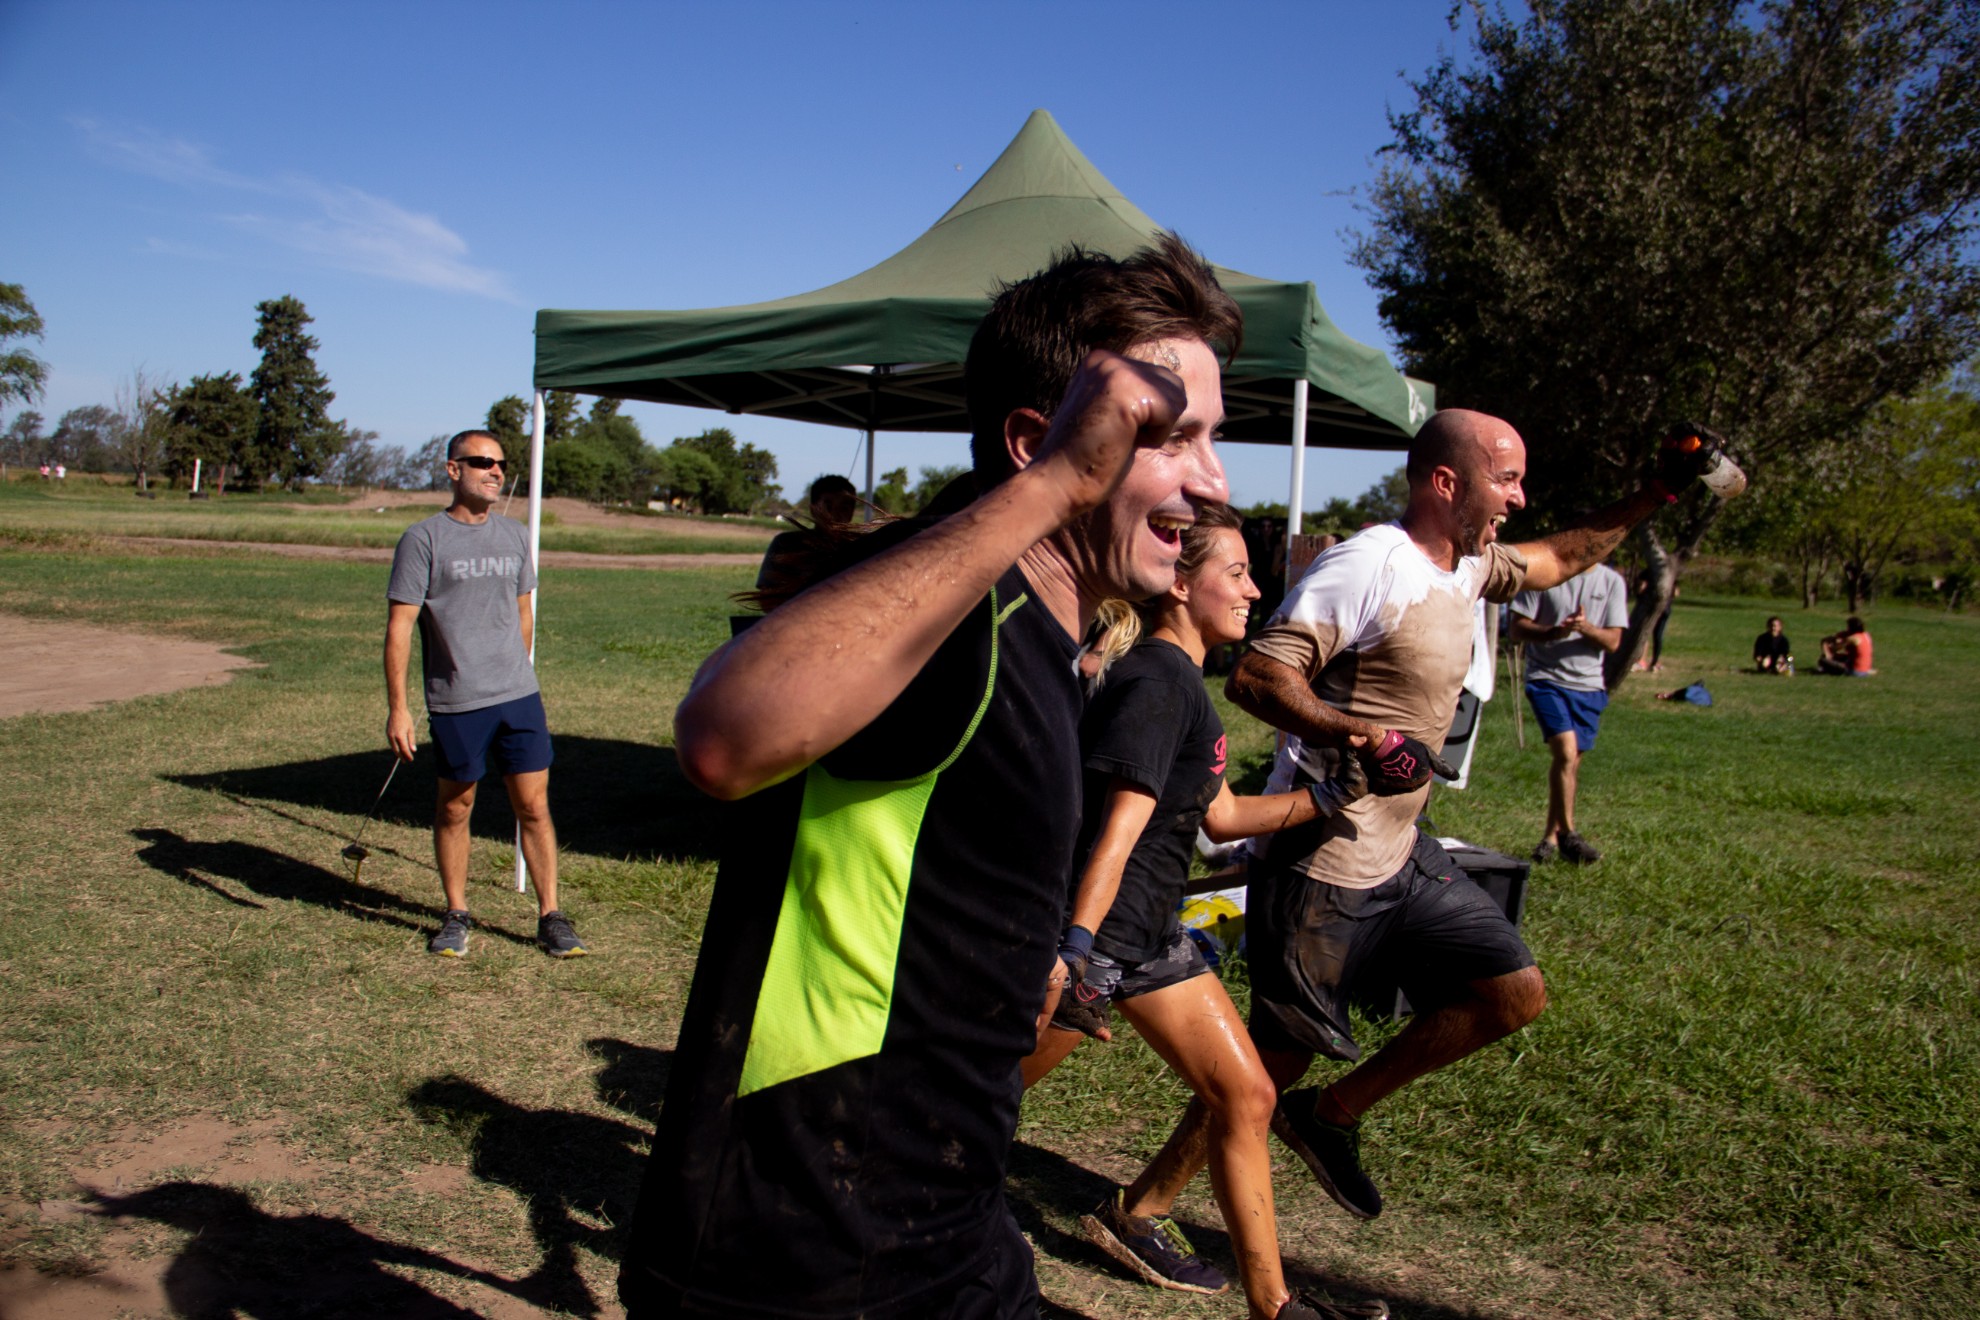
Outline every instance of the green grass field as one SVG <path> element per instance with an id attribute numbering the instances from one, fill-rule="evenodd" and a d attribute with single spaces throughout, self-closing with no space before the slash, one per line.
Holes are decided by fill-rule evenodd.
<path id="1" fill-rule="evenodd" d="M 352 505 L 350 495 L 325 491 L 228 494 L 221 498 L 193 501 L 182 491 L 159 490 L 156 499 L 139 499 L 132 488 L 83 482 L 60 488 L 36 481 L 0 483 L 0 544 L 46 544 L 52 540 L 116 536 L 391 549 L 409 524 L 436 511 L 447 502 L 444 491 L 416 504 L 380 501 L 376 506 Z M 760 521 L 662 517 L 639 510 L 622 510 L 601 525 L 569 526 L 547 513 L 542 535 L 543 550 L 643 555 L 761 552 L 774 528 Z M 519 521 L 525 514 L 526 500 L 519 497 L 510 511 Z"/>
<path id="2" fill-rule="evenodd" d="M 565 900 L 596 956 L 556 965 L 529 946 L 533 902 L 509 891 L 508 815 L 491 796 L 477 815 L 473 900 L 485 923 L 465 963 L 420 952 L 441 905 L 426 840 L 432 770 L 424 761 L 399 775 L 366 839 L 373 856 L 355 880 L 337 855 L 384 779 L 380 567 L 354 563 L 134 554 L 24 537 L 0 553 L 0 611 L 220 641 L 261 663 L 227 684 L 83 713 L 0 720 L 0 1257 L 67 1279 L 143 1259 L 201 1273 L 243 1314 L 278 1315 L 279 1272 L 372 1296 L 371 1314 L 467 1293 L 474 1272 L 544 1310 L 608 1315 L 620 1243 L 691 969 L 725 812 L 684 785 L 669 750 L 671 713 L 699 659 L 719 641 L 748 569 L 557 573 L 543 583 L 540 669 L 559 745 L 552 797 L 563 836 Z M 1980 812 L 1980 617 L 1873 608 L 1881 676 L 1869 682 L 1733 673 L 1768 610 L 1783 612 L 1803 655 L 1836 621 L 1760 601 L 1685 596 L 1671 625 L 1665 686 L 1703 677 L 1718 699 L 1710 710 L 1656 702 L 1641 675 L 1618 696 L 1583 772 L 1582 827 L 1609 855 L 1598 867 L 1535 872 L 1524 927 L 1550 983 L 1551 1009 L 1527 1032 L 1401 1093 L 1369 1117 L 1366 1158 L 1389 1203 L 1381 1220 L 1350 1221 L 1286 1157 L 1278 1189 L 1285 1250 L 1297 1280 L 1387 1297 L 1401 1318 L 1947 1316 L 1980 1314 L 1980 909 L 1974 831 Z M 1159 1144 L 1183 1096 L 1149 1051 L 1124 1031 L 1115 1046 L 1087 1046 L 1028 1098 L 1011 1187 L 1056 1315 L 1096 1317 L 1240 1317 L 1242 1300 L 1165 1294 L 1122 1279 L 1077 1237 L 1076 1218 Z M 1518 854 L 1538 837 L 1546 759 L 1530 725 L 1521 751 L 1504 692 L 1488 709 L 1471 790 L 1432 803 L 1439 830 Z M 193 1158 L 115 1183 L 134 1152 L 198 1119 L 274 1144 L 283 1158 L 228 1174 Z M 1231 1265 L 1208 1189 L 1194 1189 L 1181 1217 L 1207 1255 Z M 1225 707 L 1241 777 L 1262 768 L 1265 731 Z"/>

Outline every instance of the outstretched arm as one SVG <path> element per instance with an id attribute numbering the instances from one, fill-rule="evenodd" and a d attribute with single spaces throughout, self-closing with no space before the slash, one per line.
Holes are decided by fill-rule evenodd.
<path id="1" fill-rule="evenodd" d="M 801 593 L 715 653 L 702 667 L 675 717 L 676 750 L 686 777 L 717 798 L 738 799 L 798 772 L 833 750 L 874 719 L 899 695 L 968 611 L 1030 546 L 1104 500 L 1128 469 L 1137 446 L 1163 444 L 1187 403 L 1180 380 L 1162 368 L 1097 350 L 1083 362 L 1052 425 L 1018 472 L 965 509 L 885 552 Z"/>
<path id="2" fill-rule="evenodd" d="M 1636 526 L 1668 503 L 1664 492 L 1645 488 L 1585 517 L 1582 522 L 1533 541 L 1518 544 L 1512 547 L 1525 557 L 1528 567 L 1524 582 L 1525 590 L 1541 591 L 1567 581 L 1605 559 Z"/>

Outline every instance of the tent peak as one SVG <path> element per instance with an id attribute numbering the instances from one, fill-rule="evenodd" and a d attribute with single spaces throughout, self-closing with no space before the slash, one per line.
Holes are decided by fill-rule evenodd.
<path id="1" fill-rule="evenodd" d="M 936 222 L 935 228 L 969 213 L 1006 202 L 1055 197 L 1100 203 L 1131 227 L 1152 237 L 1158 226 L 1142 212 L 1079 150 L 1047 110 L 1034 109 L 1017 135 L 971 188 Z"/>

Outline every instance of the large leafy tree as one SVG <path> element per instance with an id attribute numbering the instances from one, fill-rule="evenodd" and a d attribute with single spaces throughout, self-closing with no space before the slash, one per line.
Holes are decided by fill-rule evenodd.
<path id="1" fill-rule="evenodd" d="M 43 396 L 47 372 L 46 363 L 24 348 L 11 346 L 11 341 L 28 338 L 41 339 L 44 333 L 44 322 L 21 285 L 0 283 L 0 406 L 14 400 L 23 403 L 39 401 Z"/>
<path id="2" fill-rule="evenodd" d="M 70 409 L 63 414 L 48 442 L 49 458 L 77 471 L 106 472 L 114 465 L 120 420 L 113 410 L 99 403 Z"/>
<path id="3" fill-rule="evenodd" d="M 251 378 L 251 392 L 260 410 L 254 444 L 241 466 L 264 486 L 274 478 L 297 484 L 320 473 L 336 453 L 344 432 L 330 421 L 327 410 L 335 394 L 313 358 L 319 342 L 304 329 L 313 321 L 300 300 L 288 295 L 257 304 L 258 328 L 252 344 L 263 355 Z"/>
<path id="4" fill-rule="evenodd" d="M 712 461 L 718 477 L 703 494 L 701 502 L 704 511 L 715 514 L 745 512 L 778 495 L 780 489 L 774 482 L 778 469 L 774 455 L 749 444 L 739 444 L 732 431 L 718 426 L 694 436 L 675 440 L 672 445 L 697 451 Z"/>
<path id="5" fill-rule="evenodd" d="M 249 464 L 256 451 L 261 408 L 237 372 L 196 376 L 173 391 L 168 401 L 172 425 L 168 468 L 174 476 L 189 476 L 198 460 L 203 481 L 210 481 L 218 493 L 224 494 L 229 472 Z"/>
<path id="6" fill-rule="evenodd" d="M 1356 246 L 1410 372 L 1437 381 L 1441 400 L 1513 418 L 1529 442 L 1530 491 L 1544 523 L 1615 495 L 1645 463 L 1661 421 L 1690 416 L 1728 434 L 1763 498 L 1777 458 L 1858 433 L 1878 402 L 1934 381 L 1980 341 L 1980 280 L 1970 234 L 1980 182 L 1980 21 L 1970 0 L 1535 0 L 1523 19 L 1480 7 L 1474 52 L 1447 58 L 1414 85 L 1415 107 L 1393 117 L 1395 158 L 1373 189 L 1373 228 Z M 1653 573 L 1611 674 L 1619 676 L 1721 507 L 1700 493 L 1664 517 L 1645 539 Z"/>

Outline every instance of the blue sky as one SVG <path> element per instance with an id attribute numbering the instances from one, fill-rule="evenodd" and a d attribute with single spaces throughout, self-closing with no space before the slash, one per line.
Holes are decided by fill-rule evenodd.
<path id="1" fill-rule="evenodd" d="M 169 378 L 254 368 L 254 304 L 291 293 L 310 308 L 337 415 L 403 446 L 476 422 L 496 397 L 529 391 L 536 308 L 681 308 L 761 301 L 830 284 L 882 260 L 934 223 L 1041 106 L 1128 196 L 1223 264 L 1268 277 L 1313 280 L 1328 311 L 1347 333 L 1387 349 L 1373 294 L 1345 257 L 1392 107 L 1408 105 L 1406 82 L 1455 45 L 1445 0 L 1310 0 L 1306 3 L 923 3 L 739 0 L 722 3 L 114 3 L 103 0 L 0 0 L 0 280 L 23 283 L 48 325 L 46 418 L 111 397 L 134 367 Z M 630 409 L 657 443 L 720 423 L 777 453 L 786 492 L 853 464 L 857 433 L 637 404 Z M 1307 506 L 1359 492 L 1397 464 L 1396 456 L 1318 452 L 1308 458 Z M 1239 503 L 1285 498 L 1287 450 L 1232 444 L 1225 452 Z M 963 462 L 962 438 L 881 436 L 880 468 Z"/>

